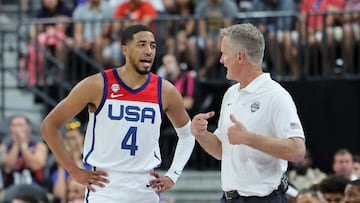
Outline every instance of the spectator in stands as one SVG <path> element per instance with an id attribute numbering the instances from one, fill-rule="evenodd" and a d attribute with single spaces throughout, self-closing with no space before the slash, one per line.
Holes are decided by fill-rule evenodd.
<path id="1" fill-rule="evenodd" d="M 360 25 L 359 27 L 360 16 L 358 11 L 360 10 L 360 0 L 347 0 L 345 4 L 345 11 L 350 12 L 344 14 L 344 25 L 343 23 L 344 36 L 342 37 L 344 46 L 343 47 L 343 52 L 342 56 L 344 60 L 344 66 L 343 64 L 344 70 L 348 73 L 354 73 L 355 70 L 356 72 L 355 66 L 356 64 L 354 63 L 357 57 L 354 53 L 354 48 L 359 48 L 358 43 L 360 39 Z M 359 69 L 356 70 L 359 71 Z"/>
<path id="2" fill-rule="evenodd" d="M 29 16 L 29 13 L 33 12 L 32 11 L 29 4 L 31 1 L 29 3 L 29 0 L 21 0 L 19 1 L 20 7 L 20 14 L 25 17 Z"/>
<path id="3" fill-rule="evenodd" d="M 257 26 L 261 32 L 265 35 L 267 42 L 269 48 L 266 48 L 265 57 L 269 59 L 267 62 L 267 70 L 273 72 L 277 76 L 290 75 L 294 77 L 298 77 L 299 73 L 296 60 L 284 60 L 291 51 L 292 46 L 291 31 L 294 29 L 296 17 L 295 15 L 282 16 L 276 13 L 274 15 L 278 17 L 257 18 L 251 21 L 255 21 Z M 250 11 L 271 11 L 275 12 L 286 11 L 292 11 L 296 14 L 296 5 L 294 0 L 252 0 L 252 6 Z M 287 70 L 287 65 L 291 66 L 288 72 Z M 289 62 L 289 65 L 284 63 Z"/>
<path id="4" fill-rule="evenodd" d="M 192 116 L 194 112 L 194 102 L 195 104 L 194 98 L 196 89 L 195 84 L 195 78 L 192 72 L 187 70 L 187 68 L 185 64 L 179 64 L 175 56 L 171 54 L 166 54 L 162 59 L 163 65 L 159 68 L 158 72 L 159 76 L 162 76 L 172 82 L 182 95 L 185 109 L 188 111 L 190 116 Z"/>
<path id="5" fill-rule="evenodd" d="M 74 8 L 79 5 L 86 3 L 88 0 L 73 0 L 73 4 L 75 7 Z"/>
<path id="6" fill-rule="evenodd" d="M 333 29 L 337 22 L 333 15 L 326 15 L 325 22 L 326 27 L 323 28 L 323 24 L 324 16 L 320 15 L 321 14 L 308 16 L 309 12 L 316 12 L 333 11 L 338 10 L 344 8 L 345 2 L 344 0 L 302 0 L 300 6 L 300 36 L 302 41 L 307 43 L 310 49 L 304 54 L 307 54 L 309 58 L 309 62 L 312 67 L 305 67 L 311 70 L 306 70 L 308 73 L 313 74 L 319 72 L 323 74 L 332 74 L 334 70 L 335 63 L 334 52 L 334 29 Z M 322 57 L 325 57 L 325 53 L 326 55 L 325 64 L 321 64 L 322 71 L 317 69 L 321 65 L 315 63 L 321 61 L 321 58 L 319 54 L 321 50 L 324 50 L 327 52 L 321 52 Z M 324 34 L 326 35 L 326 40 L 325 44 L 321 42 Z M 292 51 L 293 54 L 297 55 L 296 51 Z M 325 45 L 325 50 L 320 48 Z M 325 28 L 325 33 L 323 31 Z"/>
<path id="7" fill-rule="evenodd" d="M 83 163 L 82 159 L 83 147 L 84 136 L 81 131 L 81 123 L 76 120 L 72 120 L 66 124 L 65 127 L 64 139 L 65 145 L 67 149 L 72 155 L 73 160 L 79 165 L 77 166 L 87 169 L 92 168 L 88 165 Z M 55 163 L 55 166 L 52 167 L 57 169 L 52 172 L 53 193 L 55 198 L 65 201 L 66 197 L 66 186 L 69 180 L 69 174 L 59 163 Z"/>
<path id="8" fill-rule="evenodd" d="M 173 3 L 173 0 L 148 0 L 153 6 L 159 15 L 164 14 L 168 13 L 167 12 L 168 7 L 170 3 Z"/>
<path id="9" fill-rule="evenodd" d="M 120 31 L 124 29 L 130 25 L 139 24 L 143 24 L 149 26 L 152 20 L 157 16 L 157 12 L 154 7 L 151 3 L 147 1 L 137 0 L 129 0 L 120 4 L 116 9 L 114 15 L 115 21 L 113 25 L 113 33 L 114 31 L 117 35 Z"/>
<path id="10" fill-rule="evenodd" d="M 254 0 L 234 0 L 234 2 L 238 5 L 239 11 L 240 12 L 250 12 L 252 7 L 254 6 L 252 5 Z"/>
<path id="11" fill-rule="evenodd" d="M 45 24 L 36 31 L 42 30 L 41 31 L 37 38 L 41 49 L 47 49 L 58 59 L 66 65 L 67 63 L 67 59 L 68 51 L 65 44 L 72 45 L 73 41 L 73 35 L 72 24 L 64 22 L 72 18 L 72 11 L 60 0 L 42 0 L 42 7 L 39 11 L 36 17 L 41 18 L 57 18 L 57 24 Z M 56 67 L 54 74 L 46 74 L 46 72 L 50 73 L 50 68 L 54 66 L 52 65 L 45 66 L 46 70 L 44 70 L 46 75 L 45 76 L 48 81 L 52 77 L 56 77 L 56 79 L 60 80 L 61 76 L 59 72 L 60 67 Z"/>
<path id="12" fill-rule="evenodd" d="M 85 3 L 81 4 L 76 7 L 73 13 L 73 18 L 75 22 L 74 29 L 74 40 L 75 46 L 79 49 L 84 51 L 94 56 L 96 61 L 101 64 L 103 63 L 102 56 L 102 52 L 105 47 L 109 45 L 110 25 L 109 20 L 111 20 L 112 16 L 111 8 L 108 6 L 107 1 L 101 0 L 89 0 Z"/>
<path id="13" fill-rule="evenodd" d="M 52 23 L 37 24 L 36 28 L 34 27 L 31 33 L 31 38 L 35 39 L 37 34 L 39 34 L 38 39 L 41 45 L 56 46 L 56 56 L 60 59 L 64 59 L 64 53 L 58 53 L 63 52 L 64 48 L 59 41 L 61 39 L 66 39 L 72 37 L 72 30 L 70 25 L 61 20 L 67 20 L 71 19 L 72 15 L 72 11 L 60 0 L 42 0 L 42 7 L 36 12 L 35 18 L 59 18 L 59 20 L 56 24 Z"/>
<path id="14" fill-rule="evenodd" d="M 320 182 L 325 178 L 328 176 L 325 173 L 321 171 L 317 168 L 312 168 L 312 158 L 310 153 L 307 149 L 305 156 L 305 158 L 301 161 L 300 162 L 292 163 L 293 169 L 288 172 L 289 182 L 296 187 L 296 189 L 300 191 L 309 188 L 311 185 L 316 184 Z"/>
<path id="15" fill-rule="evenodd" d="M 329 203 L 343 203 L 344 199 L 344 193 L 346 185 L 350 182 L 350 181 L 342 176 L 336 175 L 332 175 L 321 181 L 319 185 L 320 190 L 323 195 L 325 200 Z"/>
<path id="16" fill-rule="evenodd" d="M 173 0 L 145 0 L 151 3 L 154 8 L 157 12 L 159 14 L 165 14 L 174 7 L 174 3 Z M 112 8 L 116 9 L 117 6 L 129 0 L 108 0 L 109 4 Z"/>
<path id="17" fill-rule="evenodd" d="M 328 203 L 322 200 L 321 194 L 316 191 L 315 191 L 311 189 L 304 189 L 300 191 L 296 198 L 296 203 Z"/>
<path id="18" fill-rule="evenodd" d="M 30 120 L 29 122 L 28 118 L 22 115 L 14 115 L 10 120 L 10 128 L 11 140 L 6 145 L 7 150 L 2 167 L 4 175 L 4 184 L 5 188 L 11 185 L 16 184 L 27 184 L 36 183 L 41 185 L 42 181 L 42 171 L 45 165 L 48 153 L 48 149 L 42 141 L 38 141 L 31 139 L 30 135 L 31 131 Z"/>
<path id="19" fill-rule="evenodd" d="M 344 194 L 345 196 L 345 203 L 360 203 L 360 180 L 356 180 L 349 182 L 346 186 Z"/>
<path id="20" fill-rule="evenodd" d="M 85 198 L 85 191 L 86 187 L 83 185 L 75 181 L 73 178 L 69 177 L 69 178 L 66 184 L 67 191 L 66 192 L 66 202 L 75 203 L 83 203 Z"/>
<path id="21" fill-rule="evenodd" d="M 218 62 L 221 54 L 219 50 L 220 50 L 220 44 L 219 29 L 222 27 L 226 27 L 231 25 L 234 21 L 236 17 L 238 10 L 236 5 L 233 1 L 223 0 L 206 0 L 202 1 L 197 1 L 195 9 L 195 17 L 199 19 L 198 25 L 199 33 L 199 38 L 196 42 L 198 46 L 204 54 L 203 60 L 204 62 L 200 64 L 200 69 L 196 68 L 198 72 L 198 77 L 203 78 L 212 78 L 224 79 L 223 74 L 219 74 L 219 71 L 222 71 Z"/>
<path id="22" fill-rule="evenodd" d="M 36 203 L 50 203 L 49 198 L 47 195 L 47 190 L 37 184 L 32 183 L 34 184 L 22 184 L 12 185 L 7 188 L 6 189 L 2 198 L 2 202 L 5 203 L 9 203 L 15 200 L 21 200 L 27 199 L 28 201 L 32 200 L 32 201 L 36 200 Z"/>
<path id="23" fill-rule="evenodd" d="M 39 203 L 39 202 L 35 196 L 29 195 L 18 195 L 16 196 L 12 199 L 11 203 Z"/>
<path id="24" fill-rule="evenodd" d="M 353 156 L 353 163 L 354 161 L 353 168 L 353 173 L 359 180 L 360 178 L 360 155 L 358 154 L 354 155 Z"/>
<path id="25" fill-rule="evenodd" d="M 138 24 L 143 24 L 149 26 L 152 20 L 158 15 L 156 10 L 154 6 L 148 1 L 136 0 L 128 0 L 119 4 L 116 8 L 113 16 L 115 20 L 114 21 L 112 27 L 112 35 L 113 41 L 110 46 L 106 47 L 103 53 L 102 53 L 107 65 L 113 65 L 118 66 L 123 65 L 124 56 L 121 52 L 121 45 L 119 35 L 122 30 L 131 25 Z M 155 28 L 151 26 L 154 32 Z"/>
<path id="26" fill-rule="evenodd" d="M 41 23 L 31 26 L 30 31 L 30 42 L 27 48 L 27 55 L 23 56 L 20 72 L 20 76 L 27 81 L 29 85 L 36 85 L 34 84 L 42 85 L 45 83 L 45 79 L 51 77 L 45 75 L 46 71 L 50 71 L 44 69 L 44 60 L 43 49 L 50 48 L 56 57 L 61 61 L 65 63 L 66 61 L 67 52 L 63 42 L 65 39 L 69 44 L 72 41 L 71 26 L 63 21 L 71 19 L 72 11 L 60 0 L 41 0 L 41 8 L 36 13 L 34 17 L 38 19 L 51 18 L 58 21 L 55 23 Z"/>
<path id="27" fill-rule="evenodd" d="M 354 180 L 358 178 L 353 172 L 354 162 L 353 163 L 352 153 L 347 149 L 340 149 L 336 151 L 333 157 L 333 163 L 332 168 L 335 174 L 338 175 L 342 176 L 348 179 L 349 180 Z"/>
<path id="28" fill-rule="evenodd" d="M 0 194 L 4 188 L 3 173 L 2 165 L 3 165 L 6 154 L 6 146 L 2 144 L 1 145 L 2 139 L 0 142 Z"/>
<path id="29" fill-rule="evenodd" d="M 197 48 L 195 43 L 196 39 L 195 33 L 196 31 L 195 26 L 196 22 L 194 18 L 194 13 L 195 5 L 194 0 L 175 0 L 175 4 L 174 9 L 170 14 L 175 15 L 179 18 L 173 21 L 169 21 L 167 30 L 168 28 L 169 35 L 167 38 L 167 53 L 174 54 L 180 63 L 186 63 L 191 70 L 196 67 L 197 56 L 196 52 Z"/>

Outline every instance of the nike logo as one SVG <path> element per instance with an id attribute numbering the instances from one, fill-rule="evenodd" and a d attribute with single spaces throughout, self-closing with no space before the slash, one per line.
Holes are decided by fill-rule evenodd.
<path id="1" fill-rule="evenodd" d="M 233 103 L 227 103 L 227 106 L 229 106 Z"/>
<path id="2" fill-rule="evenodd" d="M 111 93 L 110 97 L 113 98 L 115 98 L 123 96 L 125 94 L 117 94 Z"/>
<path id="3" fill-rule="evenodd" d="M 177 175 L 179 175 L 181 174 L 177 171 L 175 171 L 173 172 Z"/>

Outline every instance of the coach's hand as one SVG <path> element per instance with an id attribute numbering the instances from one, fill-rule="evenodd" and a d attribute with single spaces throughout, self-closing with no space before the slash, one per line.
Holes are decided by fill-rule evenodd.
<path id="1" fill-rule="evenodd" d="M 207 134 L 208 130 L 207 131 L 208 123 L 208 119 L 212 118 L 215 114 L 214 110 L 210 112 L 206 113 L 200 113 L 194 116 L 191 123 L 191 131 L 192 133 L 195 137 L 204 136 Z"/>
<path id="2" fill-rule="evenodd" d="M 237 120 L 233 114 L 230 115 L 230 120 L 232 121 L 234 125 L 228 128 L 228 132 L 227 134 L 229 142 L 229 143 L 234 145 L 247 144 L 247 137 L 249 137 L 249 133 L 245 126 L 240 122 Z"/>
<path id="3" fill-rule="evenodd" d="M 164 191 L 170 189 L 174 184 L 174 182 L 167 176 L 162 176 L 157 173 L 153 171 L 149 174 L 155 177 L 154 179 L 150 180 L 148 185 L 149 187 L 156 188 L 156 193 L 159 194 Z"/>
<path id="4" fill-rule="evenodd" d="M 103 183 L 108 183 L 109 181 L 106 177 L 109 175 L 105 172 L 101 171 L 95 171 L 82 169 L 78 168 L 80 169 L 75 172 L 74 171 L 71 175 L 74 180 L 81 184 L 86 186 L 87 188 L 93 192 L 95 192 L 96 191 L 94 187 L 93 186 L 95 185 L 101 187 L 105 187 L 105 184 Z"/>

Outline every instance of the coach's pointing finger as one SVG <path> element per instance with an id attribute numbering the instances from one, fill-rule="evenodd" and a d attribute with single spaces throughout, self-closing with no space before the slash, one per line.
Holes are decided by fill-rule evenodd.
<path id="1" fill-rule="evenodd" d="M 205 113 L 201 113 L 196 115 L 192 120 L 191 127 L 191 131 L 194 136 L 200 136 L 206 134 L 207 130 L 208 122 L 207 120 L 215 115 L 215 112 L 211 111 L 212 112 Z"/>

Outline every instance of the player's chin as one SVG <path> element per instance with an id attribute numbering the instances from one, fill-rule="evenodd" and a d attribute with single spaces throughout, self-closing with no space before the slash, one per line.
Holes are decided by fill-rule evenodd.
<path id="1" fill-rule="evenodd" d="M 136 69 L 136 70 L 139 74 L 144 75 L 148 74 L 151 70 L 151 67 L 140 67 L 142 68 L 139 67 L 137 68 Z"/>
<path id="2" fill-rule="evenodd" d="M 149 65 L 142 65 L 141 68 L 143 71 L 151 71 L 151 70 L 153 64 Z"/>
<path id="3" fill-rule="evenodd" d="M 148 68 L 143 68 L 143 70 L 142 71 L 146 74 L 150 72 L 151 71 L 151 67 L 146 67 Z"/>
<path id="4" fill-rule="evenodd" d="M 151 64 L 151 66 L 143 67 L 144 71 L 149 71 L 150 73 L 152 66 Z"/>

